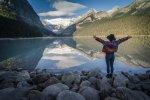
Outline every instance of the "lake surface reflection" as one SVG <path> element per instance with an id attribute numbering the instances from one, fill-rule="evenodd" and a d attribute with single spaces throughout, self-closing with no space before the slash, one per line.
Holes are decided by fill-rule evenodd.
<path id="1" fill-rule="evenodd" d="M 106 67 L 104 58 L 104 54 L 101 52 L 102 46 L 101 44 L 97 42 L 91 37 L 70 38 L 66 38 L 62 37 L 64 38 L 45 38 L 23 39 L 11 39 L 0 40 L 0 69 L 2 70 L 5 68 L 10 69 L 14 69 L 18 67 L 20 68 L 20 67 L 31 71 L 36 70 L 41 70 L 46 69 L 53 72 L 58 72 L 75 71 L 88 70 L 97 69 L 103 71 L 101 72 L 106 72 Z M 150 37 L 136 37 L 120 45 L 118 53 L 116 53 L 116 60 L 114 64 L 115 70 L 116 71 L 130 71 L 139 73 L 142 72 L 150 68 L 150 59 L 149 61 L 150 53 L 149 55 L 150 47 Z"/>

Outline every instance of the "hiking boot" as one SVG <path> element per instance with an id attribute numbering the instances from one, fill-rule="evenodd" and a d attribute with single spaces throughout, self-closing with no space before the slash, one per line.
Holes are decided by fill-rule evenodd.
<path id="1" fill-rule="evenodd" d="M 109 73 L 110 78 L 114 77 L 113 76 L 112 72 L 110 75 Z"/>
<path id="2" fill-rule="evenodd" d="M 107 74 L 106 77 L 109 78 L 110 78 L 110 74 Z"/>

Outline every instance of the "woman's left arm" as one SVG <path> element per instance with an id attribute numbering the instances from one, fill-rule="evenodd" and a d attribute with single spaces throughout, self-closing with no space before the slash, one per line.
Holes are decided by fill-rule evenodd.
<path id="1" fill-rule="evenodd" d="M 104 40 L 93 35 L 93 38 L 97 41 L 103 44 L 106 42 Z"/>

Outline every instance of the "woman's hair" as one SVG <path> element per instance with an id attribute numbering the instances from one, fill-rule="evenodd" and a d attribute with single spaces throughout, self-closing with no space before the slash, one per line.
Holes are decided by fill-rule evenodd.
<path id="1" fill-rule="evenodd" d="M 116 39 L 114 35 L 115 34 L 111 34 L 107 36 L 107 39 L 110 41 L 115 41 Z"/>

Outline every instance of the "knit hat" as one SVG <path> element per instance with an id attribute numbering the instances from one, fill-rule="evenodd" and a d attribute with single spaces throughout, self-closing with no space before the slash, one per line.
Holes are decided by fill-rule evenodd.
<path id="1" fill-rule="evenodd" d="M 115 34 L 111 34 L 107 36 L 107 39 L 111 41 L 115 41 L 116 39 L 114 35 Z"/>

